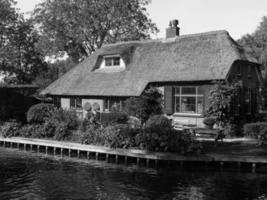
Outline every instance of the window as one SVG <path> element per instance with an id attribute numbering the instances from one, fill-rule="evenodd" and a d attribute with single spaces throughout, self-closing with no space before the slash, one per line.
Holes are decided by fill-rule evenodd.
<path id="1" fill-rule="evenodd" d="M 105 65 L 106 67 L 119 66 L 121 65 L 120 61 L 120 57 L 118 56 L 114 57 L 107 57 L 103 58 L 105 59 Z"/>
<path id="2" fill-rule="evenodd" d="M 121 100 L 113 99 L 106 99 L 104 103 L 104 107 L 105 111 L 117 112 L 122 110 L 123 102 Z"/>
<path id="3" fill-rule="evenodd" d="M 251 114 L 252 108 L 252 101 L 251 103 L 252 99 L 252 90 L 251 88 L 247 88 L 245 91 L 245 98 L 246 108 L 246 112 L 247 114 Z"/>
<path id="4" fill-rule="evenodd" d="M 58 108 L 62 107 L 61 106 L 61 98 L 59 97 L 54 96 L 53 98 L 53 102 L 54 106 L 56 106 Z"/>
<path id="5" fill-rule="evenodd" d="M 70 100 L 70 108 L 73 109 L 81 109 L 82 107 L 82 99 L 81 98 L 77 98 L 71 97 Z"/>
<path id="6" fill-rule="evenodd" d="M 200 94 L 199 88 L 197 87 L 176 87 L 175 90 L 175 112 L 178 113 L 199 114 L 203 114 L 204 98 L 203 94 Z"/>

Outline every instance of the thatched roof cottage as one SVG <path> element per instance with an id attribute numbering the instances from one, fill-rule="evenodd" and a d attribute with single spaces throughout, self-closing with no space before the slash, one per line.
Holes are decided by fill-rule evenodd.
<path id="1" fill-rule="evenodd" d="M 217 31 L 188 35 L 179 35 L 178 21 L 174 20 L 167 29 L 166 39 L 162 39 L 143 41 L 131 41 L 107 45 L 99 49 L 92 55 L 45 89 L 41 93 L 47 95 L 54 97 L 56 104 L 60 105 L 64 108 L 72 108 L 80 111 L 81 115 L 85 115 L 84 107 L 89 105 L 98 105 L 101 112 L 109 111 L 114 104 L 118 105 L 122 105 L 123 100 L 129 97 L 141 95 L 144 90 L 150 85 L 161 87 L 164 93 L 164 102 L 166 113 L 173 116 L 176 120 L 182 123 L 202 126 L 203 112 L 207 108 L 209 93 L 214 81 L 220 80 L 229 81 L 237 77 L 243 81 L 243 84 L 246 89 L 246 113 L 249 114 L 257 109 L 252 106 L 256 105 L 255 98 L 253 98 L 257 93 L 261 80 L 261 76 L 259 66 L 256 61 L 244 54 L 242 49 L 231 37 L 227 31 Z"/>

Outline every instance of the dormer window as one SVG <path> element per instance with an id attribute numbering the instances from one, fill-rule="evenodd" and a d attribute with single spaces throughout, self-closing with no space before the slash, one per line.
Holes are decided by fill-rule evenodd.
<path id="1" fill-rule="evenodd" d="M 116 54 L 112 55 L 106 55 L 100 58 L 102 59 L 101 62 L 100 66 L 94 71 L 97 72 L 109 72 L 111 73 L 118 72 L 122 71 L 126 69 L 126 67 L 125 63 L 123 59 L 120 55 Z"/>
<path id="2" fill-rule="evenodd" d="M 105 63 L 105 65 L 106 67 L 119 66 L 121 65 L 121 58 L 118 56 L 106 56 L 108 57 L 104 57 Z"/>

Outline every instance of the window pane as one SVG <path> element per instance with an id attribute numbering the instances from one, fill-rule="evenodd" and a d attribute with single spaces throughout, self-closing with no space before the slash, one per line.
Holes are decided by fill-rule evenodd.
<path id="1" fill-rule="evenodd" d="M 71 108 L 75 108 L 75 98 L 70 98 L 70 106 Z"/>
<path id="2" fill-rule="evenodd" d="M 197 100 L 197 113 L 199 114 L 203 114 L 203 107 L 204 109 L 203 101 L 203 97 L 201 96 L 199 96 Z"/>
<path id="3" fill-rule="evenodd" d="M 80 98 L 76 98 L 76 108 L 82 108 L 82 99 Z"/>
<path id="4" fill-rule="evenodd" d="M 184 113 L 195 113 L 196 111 L 196 97 L 182 97 L 181 106 L 181 112 Z"/>
<path id="5" fill-rule="evenodd" d="M 120 66 L 120 57 L 114 57 L 113 60 L 113 65 L 116 66 Z"/>
<path id="6" fill-rule="evenodd" d="M 180 95 L 180 87 L 176 87 L 175 89 L 175 93 L 176 95 Z"/>
<path id="7" fill-rule="evenodd" d="M 175 97 L 175 112 L 180 112 L 180 97 Z"/>
<path id="8" fill-rule="evenodd" d="M 112 58 L 105 58 L 105 66 L 112 66 Z"/>
<path id="9" fill-rule="evenodd" d="M 196 94 L 196 87 L 182 87 L 182 95 L 188 94 L 192 95 L 190 94 Z"/>

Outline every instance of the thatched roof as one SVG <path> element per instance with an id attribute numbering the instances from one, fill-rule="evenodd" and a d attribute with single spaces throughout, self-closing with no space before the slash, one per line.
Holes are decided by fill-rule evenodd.
<path id="1" fill-rule="evenodd" d="M 137 41 L 119 43 L 105 46 L 98 50 L 92 55 L 45 89 L 41 94 L 58 95 L 104 96 L 139 96 L 150 82 L 167 82 L 190 81 L 220 80 L 225 79 L 234 61 L 239 60 L 247 60 L 252 62 L 256 61 L 246 57 L 242 50 L 226 31 L 215 31 L 205 33 L 180 36 L 174 38 L 161 40 Z M 98 67 L 103 55 L 120 54 L 126 63 L 126 70 L 111 72 L 95 70 Z"/>

